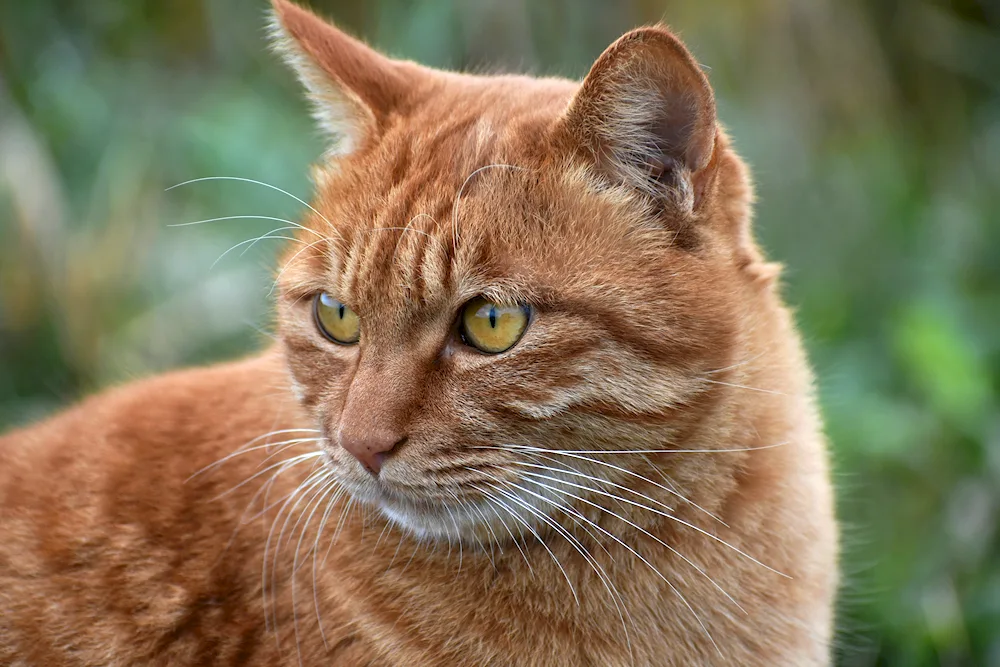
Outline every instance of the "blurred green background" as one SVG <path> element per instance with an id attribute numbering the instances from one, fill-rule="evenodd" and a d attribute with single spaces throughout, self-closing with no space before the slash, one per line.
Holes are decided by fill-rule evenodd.
<path id="1" fill-rule="evenodd" d="M 707 69 L 718 94 L 721 117 L 754 170 L 758 186 L 757 234 L 772 256 L 786 263 L 785 281 L 817 369 L 835 464 L 846 550 L 837 649 L 841 665 L 1000 665 L 1000 83 L 1000 3 L 989 0 L 474 0 L 391 0 L 344 2 L 314 0 L 312 5 L 389 53 L 441 67 L 581 76 L 604 47 L 629 27 L 664 19 L 678 30 Z M 166 368 L 228 357 L 259 347 L 268 335 L 271 269 L 278 240 L 240 246 L 212 265 L 231 246 L 281 225 L 263 220 L 233 220 L 183 227 L 175 224 L 233 215 L 295 216 L 300 205 L 275 191 L 245 183 L 211 181 L 165 191 L 168 186 L 204 176 L 237 176 L 268 182 L 304 198 L 310 191 L 306 166 L 324 150 L 290 75 L 264 47 L 264 4 L 257 0 L 36 0 L 0 3 L 0 429 L 33 420 L 103 386 Z"/>

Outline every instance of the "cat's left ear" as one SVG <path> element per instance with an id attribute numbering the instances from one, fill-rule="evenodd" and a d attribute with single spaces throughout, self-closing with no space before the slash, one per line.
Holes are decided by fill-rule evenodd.
<path id="1" fill-rule="evenodd" d="M 287 0 L 272 0 L 272 36 L 274 48 L 281 54 L 305 86 L 317 120 L 332 142 L 328 154 L 334 157 L 349 154 L 366 143 L 377 139 L 385 120 L 391 113 L 404 107 L 419 74 L 417 65 L 387 58 L 311 12 Z"/>
<path id="2" fill-rule="evenodd" d="M 570 105 L 562 122 L 576 146 L 594 158 L 600 173 L 612 182 L 633 187 L 658 200 L 672 203 L 683 212 L 696 212 L 712 179 L 717 130 L 714 95 L 707 79 L 692 56 L 679 39 L 661 25 L 633 30 L 612 44 L 595 62 Z"/>

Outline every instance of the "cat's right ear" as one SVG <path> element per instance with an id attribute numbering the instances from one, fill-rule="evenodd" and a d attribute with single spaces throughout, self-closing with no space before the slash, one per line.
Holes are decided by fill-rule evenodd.
<path id="1" fill-rule="evenodd" d="M 295 72 L 304 85 L 316 119 L 332 143 L 327 155 L 337 157 L 351 153 L 368 142 L 376 140 L 388 115 L 405 104 L 412 82 L 408 86 L 406 73 L 416 66 L 387 58 L 308 10 L 286 0 L 272 0 L 272 45 Z"/>

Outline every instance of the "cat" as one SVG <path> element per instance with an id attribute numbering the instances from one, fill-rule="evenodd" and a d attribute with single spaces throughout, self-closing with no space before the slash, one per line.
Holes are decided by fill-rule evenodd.
<path id="1" fill-rule="evenodd" d="M 289 0 L 273 0 L 274 44 L 304 85 L 329 147 L 313 173 L 317 189 L 277 270 L 277 343 L 253 358 L 146 379 L 88 399 L 58 416 L 0 438 L 0 665 L 829 665 L 837 571 L 837 533 L 825 445 L 810 372 L 792 318 L 778 295 L 778 267 L 766 261 L 750 235 L 752 189 L 746 169 L 717 120 L 713 91 L 694 58 L 672 32 L 659 24 L 630 31 L 602 53 L 582 82 L 515 76 L 476 76 L 439 71 L 385 57 Z"/>

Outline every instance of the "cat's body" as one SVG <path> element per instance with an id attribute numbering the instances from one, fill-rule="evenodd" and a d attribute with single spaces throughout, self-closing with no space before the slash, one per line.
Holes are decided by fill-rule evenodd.
<path id="1" fill-rule="evenodd" d="M 824 443 L 797 334 L 748 231 L 750 190 L 743 167 L 716 126 L 710 92 L 679 42 L 658 28 L 634 32 L 607 51 L 579 91 L 570 81 L 448 76 L 382 58 L 286 3 L 277 2 L 288 53 L 340 143 L 319 175 L 317 199 L 281 271 L 280 343 L 257 359 L 159 377 L 109 392 L 44 424 L 0 437 L 0 664 L 47 665 L 506 665 L 826 665 L 836 584 L 836 536 Z M 478 294 L 501 303 L 526 303 L 522 337 L 496 356 L 477 352 L 456 332 L 455 312 Z M 316 332 L 317 295 L 330 293 L 359 314 L 362 341 L 339 344 Z M 643 106 L 662 94 L 663 118 Z"/>

